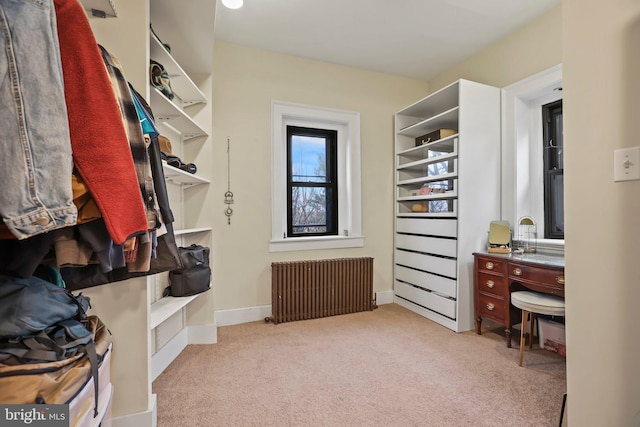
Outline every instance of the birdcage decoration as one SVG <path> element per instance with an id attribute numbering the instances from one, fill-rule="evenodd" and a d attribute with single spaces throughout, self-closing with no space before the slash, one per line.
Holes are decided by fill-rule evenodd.
<path id="1" fill-rule="evenodd" d="M 518 222 L 518 236 L 519 248 L 521 252 L 528 253 L 537 253 L 537 225 L 535 221 L 530 217 L 526 216 L 521 218 Z"/>

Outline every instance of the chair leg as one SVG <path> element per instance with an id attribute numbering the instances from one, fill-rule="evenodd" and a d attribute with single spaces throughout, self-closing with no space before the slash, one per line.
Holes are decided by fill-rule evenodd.
<path id="1" fill-rule="evenodd" d="M 522 366 L 523 360 L 524 351 L 525 343 L 525 333 L 527 318 L 527 312 L 526 310 L 522 310 L 522 319 L 521 330 L 520 347 L 519 362 L 519 366 Z"/>
<path id="2" fill-rule="evenodd" d="M 535 313 L 531 312 L 530 313 L 530 325 L 529 344 L 529 349 L 532 350 L 534 333 L 535 315 Z"/>

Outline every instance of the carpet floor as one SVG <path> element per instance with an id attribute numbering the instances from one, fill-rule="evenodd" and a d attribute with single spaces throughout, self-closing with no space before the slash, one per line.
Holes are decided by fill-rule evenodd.
<path id="1" fill-rule="evenodd" d="M 153 383 L 153 392 L 158 396 L 158 427 L 229 426 L 558 426 L 563 394 L 566 390 L 566 365 L 564 359 L 535 345 L 533 351 L 525 350 L 524 367 L 518 366 L 518 347 L 514 339 L 513 348 L 507 348 L 500 327 L 477 336 L 476 332 L 455 333 L 396 304 L 386 304 L 373 311 L 276 325 L 256 322 L 218 328 L 218 343 L 213 345 L 189 345 Z"/>

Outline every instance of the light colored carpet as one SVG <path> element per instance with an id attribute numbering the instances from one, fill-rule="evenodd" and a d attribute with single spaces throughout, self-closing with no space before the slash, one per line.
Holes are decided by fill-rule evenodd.
<path id="1" fill-rule="evenodd" d="M 256 322 L 219 328 L 217 345 L 189 345 L 153 384 L 153 391 L 158 396 L 158 427 L 209 426 L 557 426 L 566 385 L 565 360 L 554 353 L 537 348 L 525 351 L 524 366 L 519 368 L 517 343 L 510 350 L 499 333 L 503 328 L 478 336 L 474 331 L 457 334 L 398 305 L 388 303 L 373 311 L 276 325 Z"/>

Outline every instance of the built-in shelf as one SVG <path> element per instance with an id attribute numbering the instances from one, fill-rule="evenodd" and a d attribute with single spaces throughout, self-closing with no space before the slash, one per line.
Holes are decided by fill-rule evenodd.
<path id="1" fill-rule="evenodd" d="M 423 170 L 430 165 L 440 163 L 445 161 L 452 160 L 456 163 L 457 153 L 451 153 L 445 155 L 418 160 L 402 164 L 397 167 L 397 171 Z M 455 165 L 454 168 L 455 171 Z"/>
<path id="2" fill-rule="evenodd" d="M 150 32 L 150 58 L 163 65 L 170 77 L 170 83 L 173 90 L 186 106 L 198 103 L 204 103 L 208 101 L 204 94 L 192 80 L 189 76 L 166 49 L 154 34 Z"/>
<path id="3" fill-rule="evenodd" d="M 453 212 L 431 213 L 415 213 L 411 212 L 409 213 L 397 213 L 398 217 L 417 218 L 442 218 L 440 217 L 449 218 L 454 218 L 457 216 L 457 212 Z"/>
<path id="4" fill-rule="evenodd" d="M 438 200 L 456 198 L 458 195 L 456 189 L 451 191 L 447 191 L 442 193 L 434 193 L 427 195 L 418 195 L 414 196 L 398 197 L 397 200 L 398 202 L 415 201 Z"/>
<path id="5" fill-rule="evenodd" d="M 211 232 L 212 228 L 208 227 L 204 227 L 206 228 L 198 228 L 184 229 L 174 230 L 174 235 L 177 236 L 185 235 L 202 233 Z"/>
<path id="6" fill-rule="evenodd" d="M 117 14 L 115 6 L 112 0 L 79 0 L 85 10 L 90 14 L 90 16 L 101 18 L 112 17 L 117 17 Z"/>
<path id="7" fill-rule="evenodd" d="M 411 179 L 402 180 L 397 182 L 397 186 L 414 186 L 418 184 L 422 184 L 424 183 L 442 181 L 452 179 L 457 177 L 457 172 L 452 172 L 452 173 L 430 176 L 423 176 Z"/>
<path id="8" fill-rule="evenodd" d="M 164 160 L 162 161 L 164 174 L 166 179 L 171 181 L 174 183 L 184 185 L 189 185 L 210 184 L 210 181 L 197 175 L 187 172 L 175 167 L 168 165 Z"/>
<path id="9" fill-rule="evenodd" d="M 151 305 L 150 328 L 154 329 L 170 317 L 178 312 L 201 294 L 183 297 L 164 297 Z"/>
<path id="10" fill-rule="evenodd" d="M 169 126 L 174 129 L 182 135 L 184 140 L 205 136 L 207 136 L 207 132 L 200 126 L 178 106 L 161 93 L 160 91 L 152 87 L 150 99 L 156 122 L 161 122 Z"/>
<path id="11" fill-rule="evenodd" d="M 458 119 L 459 107 L 454 107 L 444 112 L 432 117 L 420 121 L 412 125 L 406 127 L 398 131 L 397 134 L 400 135 L 414 137 L 418 137 L 435 130 L 443 128 L 452 129 L 457 129 L 458 125 Z"/>
<path id="12" fill-rule="evenodd" d="M 406 150 L 399 151 L 397 154 L 399 165 L 404 163 L 402 160 L 422 159 L 436 157 L 434 153 L 457 153 L 458 134 L 455 134 L 448 137 L 425 144 L 417 146 L 414 146 Z"/>
<path id="13" fill-rule="evenodd" d="M 397 113 L 398 118 L 409 117 L 430 117 L 436 115 L 441 112 L 459 105 L 459 89 L 457 83 L 453 83 L 435 92 L 403 109 Z M 406 126 L 405 124 L 400 124 L 399 128 L 402 128 Z"/>

